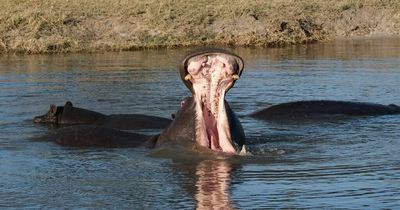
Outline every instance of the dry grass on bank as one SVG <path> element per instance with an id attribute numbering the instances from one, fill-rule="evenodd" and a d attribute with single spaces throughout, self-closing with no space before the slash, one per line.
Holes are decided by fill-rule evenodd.
<path id="1" fill-rule="evenodd" d="M 0 0 L 0 52 L 45 53 L 63 52 L 131 50 L 147 48 L 194 46 L 203 45 L 264 46 L 281 46 L 289 44 L 306 43 L 341 37 L 363 36 L 376 34 L 387 35 L 400 35 L 400 1 L 394 0 L 340 0 L 336 1 L 320 0 L 270 0 L 266 1 L 228 0 L 213 1 L 197 0 L 87 0 L 22 0 L 18 1 Z"/>

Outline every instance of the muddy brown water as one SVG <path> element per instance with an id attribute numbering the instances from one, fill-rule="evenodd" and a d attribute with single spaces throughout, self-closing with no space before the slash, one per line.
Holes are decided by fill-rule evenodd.
<path id="1" fill-rule="evenodd" d="M 295 122 L 285 124 L 261 122 L 244 116 L 254 111 L 273 104 L 296 100 L 325 99 L 375 102 L 385 104 L 393 103 L 400 104 L 400 39 L 379 38 L 290 47 L 281 49 L 234 49 L 236 53 L 245 59 L 245 70 L 241 78 L 227 95 L 227 99 L 242 121 L 253 157 L 199 157 L 176 148 L 151 151 L 142 148 L 130 149 L 100 149 L 90 148 L 78 149 L 62 147 L 51 142 L 41 141 L 41 136 L 55 128 L 32 124 L 32 118 L 47 111 L 50 103 L 62 104 L 69 99 L 74 105 L 106 113 L 141 113 L 167 117 L 179 107 L 180 100 L 190 94 L 179 78 L 177 68 L 178 62 L 188 50 L 170 50 L 93 54 L 8 56 L 0 57 L 0 208 L 33 209 L 73 208 L 106 209 L 186 209 L 215 207 L 243 209 L 287 208 L 315 208 L 394 209 L 400 207 L 400 116 L 386 116 L 325 119 L 321 121 Z M 137 132 L 158 133 L 154 130 Z"/>

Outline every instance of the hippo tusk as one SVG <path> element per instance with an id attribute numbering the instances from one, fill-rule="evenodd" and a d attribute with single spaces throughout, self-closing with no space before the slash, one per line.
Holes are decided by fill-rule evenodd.
<path id="1" fill-rule="evenodd" d="M 252 155 L 248 150 L 246 145 L 243 145 L 240 151 L 239 153 L 238 151 L 238 155 L 241 156 L 251 156 Z"/>
<path id="2" fill-rule="evenodd" d="M 187 81 L 192 79 L 192 76 L 189 74 L 185 76 L 184 80 L 186 80 Z"/>

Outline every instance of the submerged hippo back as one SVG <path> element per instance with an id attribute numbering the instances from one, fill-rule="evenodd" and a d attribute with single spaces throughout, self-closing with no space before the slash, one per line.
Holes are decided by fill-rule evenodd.
<path id="1" fill-rule="evenodd" d="M 359 102 L 339 101 L 323 100 L 316 100 L 314 101 L 299 101 L 284 103 L 276 105 L 271 106 L 262 110 L 256 112 L 250 115 L 250 116 L 265 120 L 280 120 L 301 119 L 305 119 L 315 117 L 330 116 L 334 115 L 355 116 L 382 115 L 400 114 L 400 108 L 394 104 L 388 105 L 377 104 L 373 103 Z"/>
<path id="2" fill-rule="evenodd" d="M 122 131 L 114 129 L 101 127 L 90 125 L 78 125 L 74 126 L 71 126 L 59 129 L 56 134 L 49 137 L 58 144 L 66 146 L 79 147 L 101 147 L 105 148 L 132 147 L 138 147 L 145 143 L 149 136 L 144 135 L 140 134 Z"/>
<path id="3" fill-rule="evenodd" d="M 103 118 L 99 120 L 94 124 L 105 127 L 125 130 L 144 129 L 161 129 L 167 127 L 171 122 L 171 120 L 165 118 L 159 117 L 140 114 L 113 114 Z"/>

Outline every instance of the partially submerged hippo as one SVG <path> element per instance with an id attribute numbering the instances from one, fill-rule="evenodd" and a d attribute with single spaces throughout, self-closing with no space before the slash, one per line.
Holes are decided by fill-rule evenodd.
<path id="1" fill-rule="evenodd" d="M 172 120 L 166 118 L 154 116 L 139 114 L 111 114 L 113 115 L 108 115 L 104 118 L 99 120 L 94 123 L 95 125 L 110 128 L 125 130 L 148 129 L 162 129 L 167 127 L 172 121 Z"/>
<path id="2" fill-rule="evenodd" d="M 49 111 L 44 115 L 34 117 L 33 122 L 38 123 L 60 125 L 66 125 L 89 124 L 110 128 L 113 128 L 122 130 L 145 129 L 162 129 L 168 126 L 171 122 L 171 120 L 165 118 L 153 116 L 138 114 L 119 114 L 105 115 L 101 113 L 82 108 L 74 107 L 71 102 L 68 101 L 64 106 L 57 106 L 53 104 L 50 107 Z"/>
<path id="3" fill-rule="evenodd" d="M 245 144 L 245 137 L 243 129 L 239 121 L 225 100 L 225 95 L 242 73 L 244 65 L 243 60 L 238 56 L 223 50 L 216 49 L 197 52 L 186 57 L 180 67 L 181 78 L 184 83 L 192 93 L 193 97 L 185 100 L 182 104 L 181 109 L 177 112 L 173 121 L 160 135 L 152 138 L 148 141 L 154 146 L 158 146 L 168 142 L 176 143 L 177 142 L 189 145 L 196 148 L 233 154 Z M 138 146 L 141 142 L 145 142 L 146 137 L 113 129 L 104 129 L 98 126 L 74 126 L 61 129 L 56 135 L 56 142 L 63 145 L 72 146 L 93 146 L 108 147 L 113 141 L 119 146 Z M 130 139 L 131 144 L 127 143 Z"/>
<path id="4" fill-rule="evenodd" d="M 156 147 L 168 143 L 186 145 L 196 149 L 234 154 L 242 147 L 245 154 L 245 134 L 239 121 L 225 100 L 225 95 L 242 73 L 244 65 L 243 60 L 238 56 L 224 50 L 214 49 L 194 53 L 186 57 L 180 66 L 180 74 L 182 80 L 193 96 L 184 100 L 181 104 L 181 109 L 174 115 L 174 119 L 164 130 L 160 135 L 151 137 L 110 128 L 119 124 L 127 125 L 130 118 L 134 124 L 140 121 L 131 118 L 127 115 L 112 115 L 108 116 L 87 110 L 82 111 L 82 115 L 78 114 L 77 118 L 91 123 L 93 125 L 74 126 L 60 129 L 54 136 L 57 143 L 68 146 L 122 147 L 136 147 L 146 143 L 152 147 Z M 264 120 L 301 120 L 316 116 L 349 115 L 355 116 L 368 115 L 400 114 L 400 108 L 395 105 L 382 105 L 378 104 L 338 101 L 321 100 L 317 101 L 305 101 L 291 102 L 272 106 L 249 115 Z M 68 117 L 64 119 L 65 113 L 80 113 L 78 112 L 69 112 L 73 104 L 68 103 L 63 108 L 52 106 L 48 114 L 35 118 L 35 121 L 46 120 L 50 122 L 77 122 Z M 155 122 L 152 117 L 147 127 L 151 126 Z"/>
<path id="5" fill-rule="evenodd" d="M 304 120 L 308 119 L 324 117 L 337 115 L 350 116 L 364 116 L 383 115 L 387 115 L 400 114 L 400 107 L 394 104 L 386 105 L 377 104 L 373 103 L 359 102 L 337 101 L 329 100 L 311 100 L 309 101 L 300 101 L 284 103 L 276 105 L 271 106 L 262 110 L 252 113 L 250 116 L 263 120 L 272 121 Z"/>
<path id="6" fill-rule="evenodd" d="M 36 123 L 53 124 L 59 125 L 78 124 L 90 124 L 95 122 L 106 117 L 106 115 L 93 111 L 76 107 L 74 107 L 70 101 L 67 101 L 64 106 L 57 106 L 51 103 L 49 111 L 46 114 L 39 116 L 34 117 L 33 121 Z"/>
<path id="7" fill-rule="evenodd" d="M 207 50 L 192 54 L 186 57 L 180 66 L 180 72 L 181 78 L 184 83 L 191 92 L 193 97 L 188 99 L 183 102 L 182 107 L 177 113 L 172 123 L 161 133 L 156 142 L 156 146 L 171 141 L 192 141 L 196 147 L 208 148 L 214 151 L 220 151 L 228 153 L 235 153 L 237 149 L 244 145 L 245 137 L 243 129 L 239 121 L 225 100 L 225 95 L 242 73 L 244 65 L 243 60 L 238 56 L 223 50 Z M 234 145 L 236 141 L 237 147 Z"/>
<path id="8" fill-rule="evenodd" d="M 101 127 L 93 125 L 77 125 L 75 126 L 65 127 L 58 130 L 57 133 L 51 136 L 50 139 L 54 141 L 58 144 L 65 146 L 84 147 L 92 147 L 115 148 L 138 147 L 152 137 L 144 135 L 110 128 Z"/>

